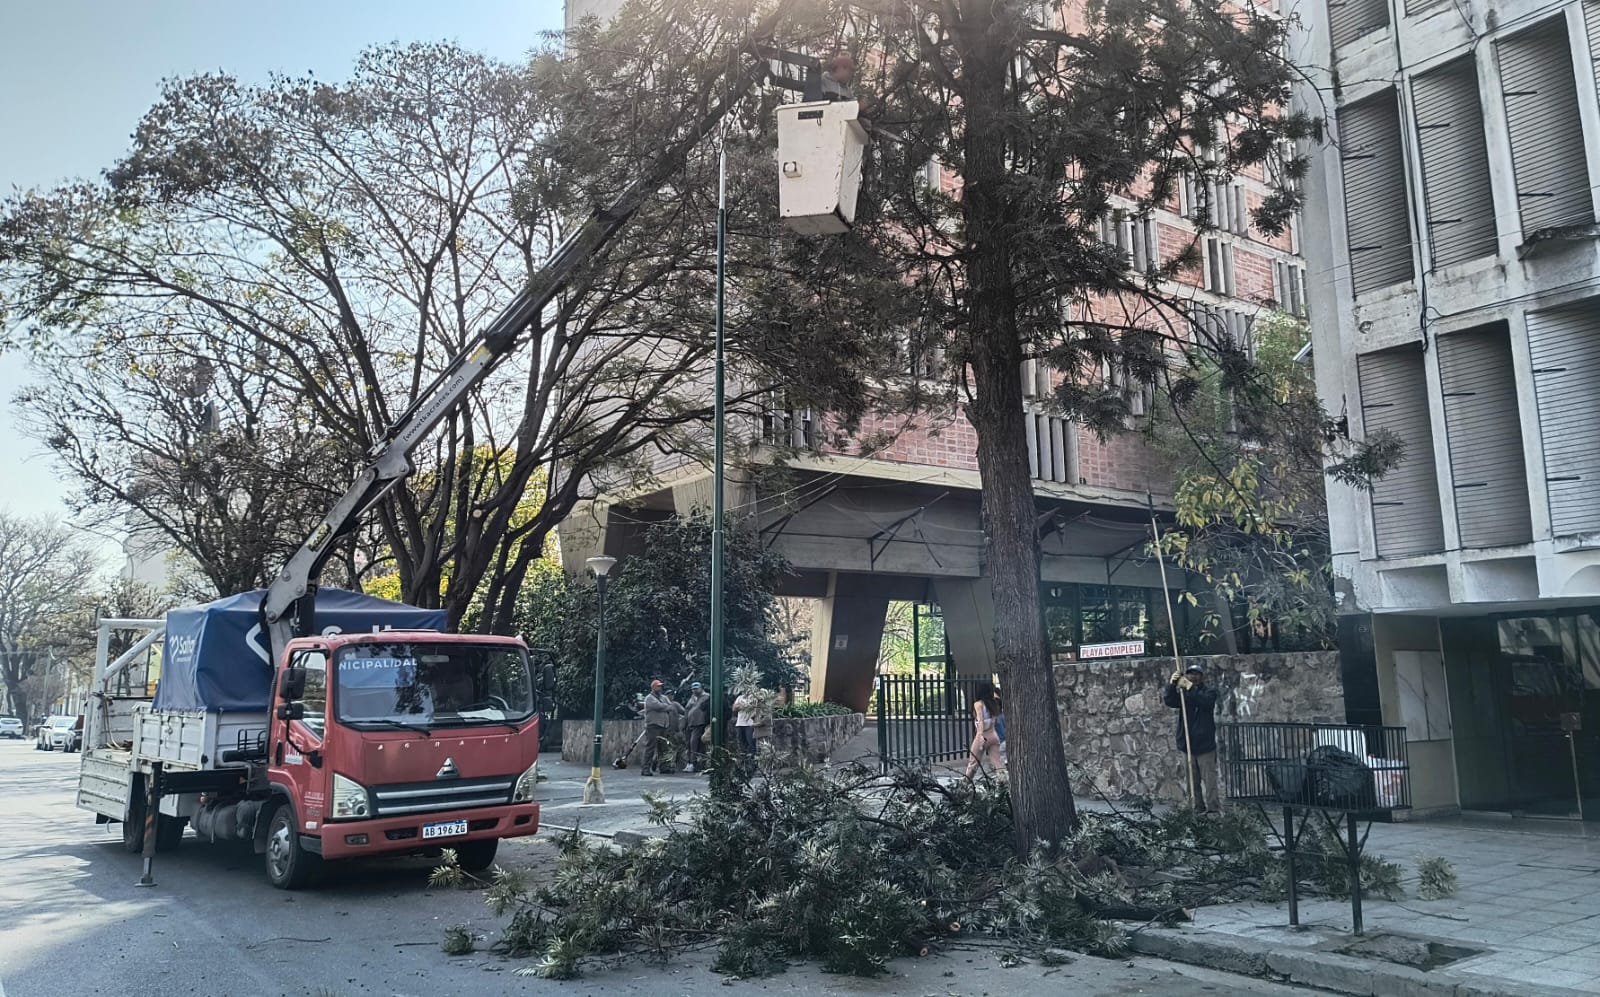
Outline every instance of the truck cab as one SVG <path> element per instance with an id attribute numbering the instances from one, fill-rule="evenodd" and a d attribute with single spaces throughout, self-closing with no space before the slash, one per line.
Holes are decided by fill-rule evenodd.
<path id="1" fill-rule="evenodd" d="M 200 841 L 252 841 L 273 884 L 288 890 L 306 885 L 323 861 L 454 850 L 461 867 L 474 872 L 492 864 L 500 839 L 538 831 L 537 768 L 542 713 L 549 707 L 527 647 L 515 637 L 442 633 L 443 614 L 331 588 L 318 592 L 319 634 L 290 640 L 273 656 L 258 624 L 259 591 L 169 612 L 163 620 L 102 620 L 77 802 L 103 822 L 121 823 L 124 847 L 147 856 L 178 846 L 188 825 Z M 113 661 L 111 632 L 145 634 Z M 152 662 L 160 663 L 152 694 Z"/>
<path id="2" fill-rule="evenodd" d="M 538 714 L 528 650 L 520 640 L 506 637 L 453 635 L 420 630 L 291 640 L 281 661 L 265 749 L 265 771 L 274 803 L 265 834 L 267 872 L 274 885 L 301 886 L 316 861 L 451 847 L 464 868 L 478 871 L 492 864 L 500 838 L 534 833 L 538 827 L 537 780 Z"/>

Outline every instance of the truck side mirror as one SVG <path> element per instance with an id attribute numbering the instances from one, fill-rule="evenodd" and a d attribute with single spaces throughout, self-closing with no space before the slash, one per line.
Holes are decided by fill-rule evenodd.
<path id="1" fill-rule="evenodd" d="M 284 720 L 303 720 L 305 715 L 304 703 L 299 702 L 284 702 L 277 707 L 277 718 Z"/>
<path id="2" fill-rule="evenodd" d="M 306 682 L 306 671 L 303 666 L 291 665 L 283 672 L 280 683 L 280 692 L 281 698 L 288 702 L 297 702 L 303 698 Z"/>

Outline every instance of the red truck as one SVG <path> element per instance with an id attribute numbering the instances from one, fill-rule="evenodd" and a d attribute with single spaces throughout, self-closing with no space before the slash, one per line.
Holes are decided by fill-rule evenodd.
<path id="1" fill-rule="evenodd" d="M 500 839 L 537 832 L 538 703 L 528 650 L 518 638 L 388 628 L 442 623 L 442 614 L 325 588 L 316 594 L 323 635 L 290 640 L 269 670 L 260 626 L 251 626 L 262 594 L 249 593 L 168 614 L 166 621 L 101 620 L 102 632 L 139 626 L 147 636 L 116 661 L 97 660 L 97 690 L 80 777 L 78 804 L 106 821 L 121 821 L 125 847 L 141 852 L 150 833 L 154 850 L 175 847 L 188 823 L 201 841 L 252 840 L 273 885 L 290 890 L 307 884 L 323 860 L 455 850 L 462 867 L 476 872 L 493 863 Z M 125 669 L 158 641 L 163 642 L 161 679 L 154 698 L 144 698 L 145 683 L 118 682 Z M 119 686 L 141 695 L 113 695 Z"/>

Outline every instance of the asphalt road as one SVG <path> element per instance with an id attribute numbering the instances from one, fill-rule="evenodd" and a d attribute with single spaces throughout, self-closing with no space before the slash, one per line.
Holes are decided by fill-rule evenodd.
<path id="1" fill-rule="evenodd" d="M 141 860 L 122 851 L 115 825 L 100 826 L 72 804 L 79 755 L 35 752 L 28 742 L 2 741 L 0 756 L 0 997 L 66 997 L 70 995 L 238 995 L 464 997 L 513 994 L 614 995 L 736 994 L 849 995 L 901 994 L 934 997 L 1082 995 L 1302 995 L 1308 992 L 1159 962 L 1082 959 L 1053 971 L 1031 966 L 1004 969 L 989 951 L 969 950 L 895 963 L 893 975 L 869 981 L 832 977 L 802 966 L 770 981 L 731 982 L 708 971 L 705 957 L 690 957 L 663 967 L 633 964 L 565 984 L 515 975 L 526 964 L 481 953 L 451 959 L 437 944 L 447 926 L 466 922 L 491 941 L 499 927 L 474 890 L 431 890 L 426 882 L 431 863 L 421 858 L 334 868 L 315 889 L 291 894 L 271 889 L 250 849 L 205 845 L 188 836 L 176 852 L 156 858 L 156 888 L 137 889 Z M 501 860 L 538 868 L 552 863 L 551 843 L 536 837 L 502 845 Z M 547 785 L 555 818 L 571 789 L 559 775 Z"/>

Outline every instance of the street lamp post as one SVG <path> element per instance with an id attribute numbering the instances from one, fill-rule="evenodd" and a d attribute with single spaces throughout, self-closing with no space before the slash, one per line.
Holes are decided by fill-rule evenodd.
<path id="1" fill-rule="evenodd" d="M 716 276 L 714 349 L 714 434 L 710 630 L 710 744 L 714 751 L 723 744 L 724 708 L 724 551 L 725 373 L 725 348 L 724 344 L 726 236 L 727 232 L 726 143 L 727 120 L 725 117 L 719 137 L 718 207 L 716 222 Z"/>
<path id="2" fill-rule="evenodd" d="M 602 555 L 588 558 L 586 564 L 596 577 L 598 602 L 597 646 L 594 682 L 594 735 L 591 773 L 585 784 L 582 801 L 583 806 L 605 803 L 601 777 L 604 712 L 604 679 L 606 638 L 605 603 L 608 573 L 616 563 L 616 558 Z"/>

